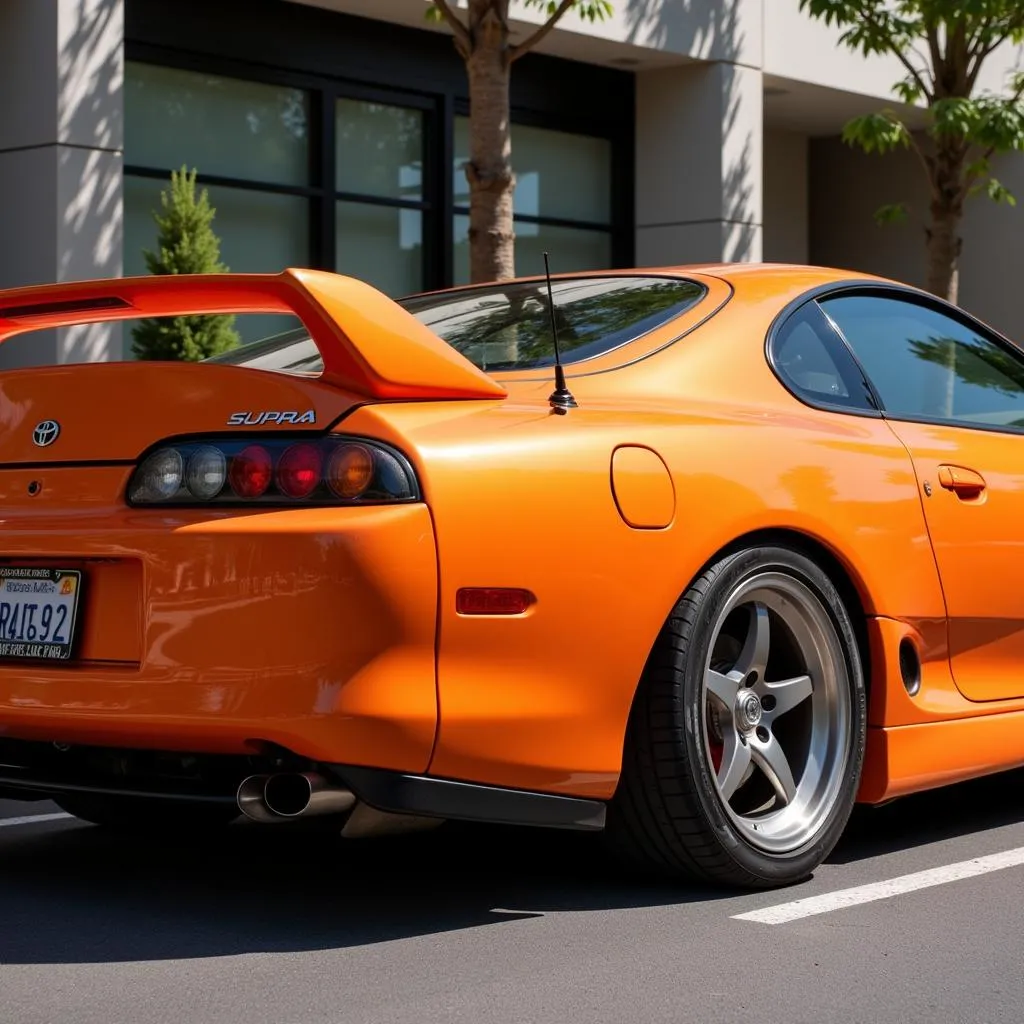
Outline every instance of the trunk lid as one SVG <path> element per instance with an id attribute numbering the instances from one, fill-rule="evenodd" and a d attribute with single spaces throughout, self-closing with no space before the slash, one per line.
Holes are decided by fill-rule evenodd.
<path id="1" fill-rule="evenodd" d="M 197 364 L 112 363 L 25 369 L 0 374 L 0 464 L 132 461 L 153 444 L 184 434 L 269 433 L 280 431 L 323 431 L 360 401 L 359 397 L 318 381 L 238 367 Z"/>

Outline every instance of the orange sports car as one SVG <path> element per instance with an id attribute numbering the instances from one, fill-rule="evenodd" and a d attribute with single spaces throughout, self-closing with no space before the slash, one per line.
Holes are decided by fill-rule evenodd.
<path id="1" fill-rule="evenodd" d="M 1024 352 L 962 311 L 911 288 L 863 275 L 805 267 L 716 265 L 561 276 L 455 289 L 393 301 L 364 283 L 324 272 L 122 279 L 0 292 L 0 337 L 93 321 L 233 312 L 295 314 L 304 326 L 198 364 L 133 362 L 7 370 L 0 380 L 0 797 L 54 800 L 74 816 L 118 827 L 212 828 L 240 816 L 274 823 L 327 814 L 347 837 L 459 819 L 599 830 L 639 864 L 749 887 L 804 879 L 832 849 L 856 800 L 871 803 L 1024 763 Z"/>

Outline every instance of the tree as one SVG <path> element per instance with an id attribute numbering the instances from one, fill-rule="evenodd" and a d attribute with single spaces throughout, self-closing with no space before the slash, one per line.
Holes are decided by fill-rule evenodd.
<path id="1" fill-rule="evenodd" d="M 154 275 L 226 272 L 228 268 L 220 262 L 220 242 L 212 227 L 215 211 L 210 204 L 207 189 L 196 195 L 196 172 L 183 167 L 180 172 L 172 172 L 170 187 L 161 192 L 161 213 L 152 213 L 158 229 L 157 252 L 144 251 L 147 268 Z M 133 330 L 133 351 L 139 359 L 197 361 L 238 346 L 239 337 L 233 326 L 235 318 L 232 314 L 143 319 Z"/>
<path id="2" fill-rule="evenodd" d="M 866 56 L 887 54 L 900 62 L 907 75 L 892 88 L 899 100 L 924 107 L 924 130 L 914 133 L 900 115 L 890 109 L 853 119 L 844 128 L 842 139 L 868 153 L 882 154 L 904 147 L 914 151 L 930 188 L 926 227 L 928 291 L 956 303 L 959 259 L 963 243 L 959 231 L 966 200 L 982 190 L 994 201 L 1015 205 L 1015 198 L 992 173 L 991 160 L 995 155 L 1024 149 L 1024 73 L 1014 73 L 1001 93 L 978 90 L 979 75 L 985 62 L 1002 44 L 1024 42 L 1024 3 L 1020 0 L 800 0 L 800 8 L 816 18 L 842 29 L 841 42 Z M 879 209 L 875 217 L 881 222 L 905 219 L 909 210 L 905 203 L 896 203 Z"/>
<path id="3" fill-rule="evenodd" d="M 547 20 L 523 40 L 513 44 L 508 19 L 511 0 L 469 0 L 465 21 L 454 12 L 454 0 L 433 0 L 427 16 L 446 23 L 452 30 L 455 46 L 466 65 L 470 102 L 470 159 L 464 168 L 470 189 L 470 269 L 472 282 L 507 280 L 515 276 L 513 205 L 515 182 L 511 162 L 510 110 L 509 87 L 512 64 L 540 43 L 571 9 L 588 21 L 602 20 L 612 13 L 611 0 L 522 0 L 525 7 L 543 8 Z"/>

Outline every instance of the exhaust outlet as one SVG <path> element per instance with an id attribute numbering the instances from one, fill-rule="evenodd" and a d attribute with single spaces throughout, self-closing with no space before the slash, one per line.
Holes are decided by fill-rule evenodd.
<path id="1" fill-rule="evenodd" d="M 239 786 L 236 797 L 238 807 L 242 814 L 254 821 L 265 823 L 343 812 L 355 805 L 355 796 L 348 790 L 337 786 L 317 772 L 299 773 L 265 774 L 249 776 Z"/>
<path id="2" fill-rule="evenodd" d="M 355 796 L 351 792 L 335 785 L 317 772 L 272 775 L 267 781 L 264 788 L 264 803 L 271 813 L 282 818 L 292 818 L 345 812 L 355 804 Z"/>
<path id="3" fill-rule="evenodd" d="M 266 784 L 270 777 L 269 775 L 253 775 L 244 779 L 239 786 L 236 796 L 236 802 L 239 809 L 244 815 L 254 821 L 261 822 L 277 821 L 277 817 L 267 808 L 264 798 L 264 792 Z"/>

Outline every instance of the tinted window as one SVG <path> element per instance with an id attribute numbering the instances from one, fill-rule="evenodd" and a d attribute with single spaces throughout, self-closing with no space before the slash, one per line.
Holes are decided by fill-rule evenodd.
<path id="1" fill-rule="evenodd" d="M 844 406 L 862 409 L 872 409 L 861 375 L 844 344 L 815 302 L 809 302 L 800 308 L 784 322 L 774 340 L 772 349 L 773 365 L 785 384 L 800 397 L 812 403 Z"/>
<path id="2" fill-rule="evenodd" d="M 398 301 L 412 314 L 481 369 L 493 371 L 553 366 L 554 352 L 545 282 L 533 281 L 416 296 Z M 668 278 L 616 277 L 561 280 L 553 283 L 554 304 L 562 361 L 568 365 L 612 351 L 687 312 L 705 295 L 705 288 L 695 282 Z M 294 372 L 317 372 L 323 368 L 315 347 L 304 332 L 290 332 L 217 357 L 217 362 Z"/>
<path id="3" fill-rule="evenodd" d="M 472 362 L 487 371 L 553 366 L 554 352 L 546 287 L 543 281 L 532 281 L 403 299 L 402 305 Z M 683 314 L 705 295 L 703 286 L 687 280 L 636 277 L 563 279 L 553 284 L 555 314 L 563 363 L 574 363 L 609 352 Z"/>
<path id="4" fill-rule="evenodd" d="M 1024 427 L 1024 359 L 984 334 L 981 329 L 930 308 L 906 300 L 874 296 L 838 296 L 822 302 L 822 307 L 843 333 L 879 393 L 885 411 L 896 418 L 951 421 L 1001 427 Z"/>

